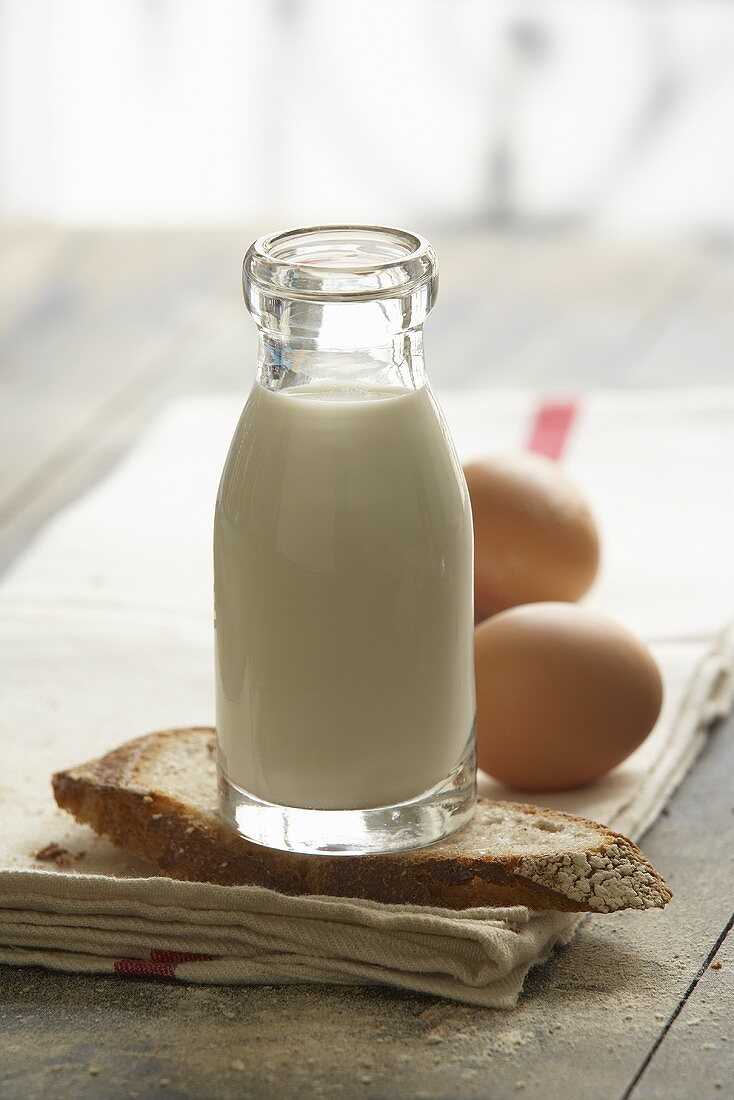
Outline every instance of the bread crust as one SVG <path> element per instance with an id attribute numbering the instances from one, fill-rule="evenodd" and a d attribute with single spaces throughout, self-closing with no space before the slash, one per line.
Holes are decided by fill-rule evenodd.
<path id="1" fill-rule="evenodd" d="M 151 861 L 164 874 L 180 879 L 230 885 L 258 885 L 291 895 L 310 894 L 374 899 L 381 902 L 438 906 L 455 909 L 520 905 L 536 909 L 607 912 L 625 908 L 662 908 L 671 898 L 671 891 L 633 842 L 601 825 L 558 811 L 520 804 L 479 801 L 476 821 L 439 844 L 407 852 L 366 856 L 310 856 L 269 849 L 243 839 L 217 816 L 214 768 L 215 731 L 206 727 L 153 733 L 127 743 L 99 759 L 54 775 L 52 782 L 57 805 L 123 849 Z M 493 838 L 510 828 L 521 838 L 515 851 L 498 851 Z M 189 795 L 185 786 L 194 769 L 205 794 Z M 542 843 L 532 845 L 540 832 Z"/>

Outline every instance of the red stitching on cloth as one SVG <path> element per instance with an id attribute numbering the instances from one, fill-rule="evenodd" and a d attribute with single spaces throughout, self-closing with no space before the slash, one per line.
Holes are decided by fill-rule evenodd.
<path id="1" fill-rule="evenodd" d="M 556 400 L 549 400 L 542 403 L 535 411 L 526 449 L 546 456 L 557 461 L 561 459 L 572 428 L 579 412 L 578 402 L 571 400 L 562 401 Z"/>
<path id="2" fill-rule="evenodd" d="M 170 978 L 175 977 L 176 967 L 181 963 L 197 961 L 208 961 L 215 957 L 209 954 L 185 952 L 166 951 L 154 949 L 150 951 L 148 959 L 134 958 L 124 958 L 115 960 L 113 969 L 115 973 L 162 978 Z"/>

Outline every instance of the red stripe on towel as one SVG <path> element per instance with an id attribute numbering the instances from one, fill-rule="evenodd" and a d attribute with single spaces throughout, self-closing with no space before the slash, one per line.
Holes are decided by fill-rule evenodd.
<path id="1" fill-rule="evenodd" d="M 133 975 L 143 977 L 170 978 L 175 977 L 175 968 L 174 964 L 156 963 L 146 959 L 130 958 L 122 958 L 114 962 L 114 973 Z"/>
<path id="2" fill-rule="evenodd" d="M 556 401 L 550 400 L 542 403 L 535 412 L 528 440 L 526 446 L 528 450 L 544 455 L 558 462 L 561 458 L 579 411 L 578 404 L 574 401 Z"/>
<path id="3" fill-rule="evenodd" d="M 207 961 L 215 957 L 207 954 L 156 950 L 151 950 L 149 959 L 131 958 L 123 958 L 114 961 L 114 973 L 161 978 L 174 978 L 177 965 L 185 962 L 200 961 Z"/>

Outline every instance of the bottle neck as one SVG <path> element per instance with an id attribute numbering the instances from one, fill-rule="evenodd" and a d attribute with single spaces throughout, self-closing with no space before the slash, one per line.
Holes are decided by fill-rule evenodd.
<path id="1" fill-rule="evenodd" d="M 418 389 L 425 385 L 422 326 L 434 303 L 439 283 L 436 256 L 427 239 L 401 229 L 353 225 L 311 226 L 262 237 L 249 246 L 243 265 L 243 290 L 246 304 L 260 331 L 258 382 L 274 391 L 309 386 L 332 389 L 384 387 Z"/>
<path id="2" fill-rule="evenodd" d="M 316 386 L 320 389 L 354 389 L 382 387 L 388 388 L 419 389 L 427 384 L 424 365 L 422 325 L 394 336 L 387 342 L 363 348 L 347 348 L 331 349 L 318 346 L 318 341 L 260 329 L 257 379 L 260 384 L 273 391 L 293 389 L 303 386 Z"/>

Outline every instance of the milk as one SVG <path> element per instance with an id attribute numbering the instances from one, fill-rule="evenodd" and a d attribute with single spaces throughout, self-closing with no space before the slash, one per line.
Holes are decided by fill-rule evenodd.
<path id="1" fill-rule="evenodd" d="M 220 764 L 227 779 L 258 799 L 291 807 L 356 809 L 391 805 L 412 799 L 446 778 L 465 753 L 474 721 L 471 511 L 462 472 L 430 389 L 369 386 L 357 388 L 304 386 L 276 392 L 257 382 L 247 402 L 229 452 L 217 500 L 214 541 L 217 710 Z"/>

